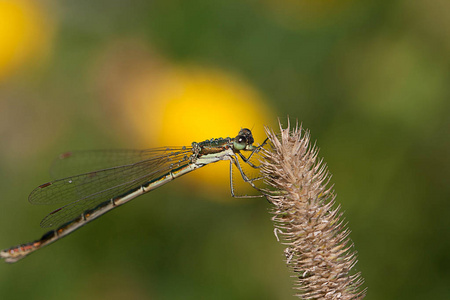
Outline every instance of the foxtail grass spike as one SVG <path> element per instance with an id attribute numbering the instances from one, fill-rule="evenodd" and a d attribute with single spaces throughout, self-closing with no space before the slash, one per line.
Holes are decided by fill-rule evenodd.
<path id="1" fill-rule="evenodd" d="M 301 299 L 338 299 L 343 300 L 364 298 L 366 291 L 360 289 L 364 281 L 359 272 L 352 271 L 357 261 L 357 257 L 353 243 L 349 237 L 350 231 L 344 221 L 339 205 L 335 205 L 335 195 L 329 182 L 331 177 L 323 160 L 318 158 L 318 148 L 310 143 L 310 133 L 297 124 L 291 131 L 289 121 L 287 128 L 283 129 L 280 122 L 281 134 L 276 134 L 270 129 L 266 127 L 266 132 L 269 139 L 269 146 L 262 149 L 263 158 L 261 171 L 265 181 L 271 188 L 263 190 L 267 198 L 274 206 L 272 210 L 276 238 L 285 246 L 286 263 L 293 272 L 295 279 L 294 289 L 298 290 L 297 296 Z"/>

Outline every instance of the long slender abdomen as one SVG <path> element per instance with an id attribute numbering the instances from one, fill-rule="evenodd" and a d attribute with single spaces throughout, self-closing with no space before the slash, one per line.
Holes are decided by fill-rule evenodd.
<path id="1" fill-rule="evenodd" d="M 94 208 L 84 212 L 78 217 L 54 230 L 52 230 L 46 233 L 38 240 L 29 243 L 23 244 L 0 251 L 0 257 L 9 263 L 14 263 L 37 250 L 42 248 L 60 239 L 109 211 L 130 201 L 138 196 L 155 189 L 171 181 L 176 178 L 203 166 L 203 164 L 190 164 L 188 165 L 174 169 L 162 177 L 135 188 L 122 195 L 103 202 Z"/>

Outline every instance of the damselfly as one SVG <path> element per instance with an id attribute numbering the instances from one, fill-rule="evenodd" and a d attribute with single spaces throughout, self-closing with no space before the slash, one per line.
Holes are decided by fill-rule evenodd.
<path id="1" fill-rule="evenodd" d="M 97 164 L 93 164 L 88 172 L 43 184 L 34 189 L 29 196 L 29 201 L 34 204 L 43 204 L 66 203 L 65 205 L 51 212 L 41 222 L 41 227 L 58 227 L 46 233 L 38 240 L 0 251 L 0 256 L 7 262 L 15 262 L 35 251 L 60 239 L 109 211 L 128 202 L 136 197 L 153 190 L 169 182 L 178 177 L 209 164 L 224 160 L 230 160 L 230 177 L 233 165 L 237 167 L 244 181 L 258 189 L 253 182 L 259 178 L 249 178 L 242 169 L 238 156 L 247 164 L 254 168 L 259 168 L 249 161 L 253 154 L 257 153 L 267 140 L 260 146 L 253 146 L 254 139 L 250 130 L 244 127 L 235 138 L 222 138 L 207 140 L 199 143 L 193 142 L 191 147 L 171 148 L 159 148 L 139 151 L 135 150 L 100 151 L 94 156 L 98 158 Z M 94 152 L 85 152 L 68 152 L 59 156 L 59 160 L 65 163 L 74 163 L 83 161 L 83 157 Z M 246 151 L 250 153 L 246 158 L 240 151 Z M 231 183 L 231 196 L 236 197 Z M 119 166 L 108 166 L 112 162 L 119 164 Z M 87 166 L 81 166 L 81 170 L 85 170 Z"/>

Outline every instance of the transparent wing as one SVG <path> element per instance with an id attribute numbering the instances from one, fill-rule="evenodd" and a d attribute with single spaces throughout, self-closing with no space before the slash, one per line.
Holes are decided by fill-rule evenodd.
<path id="1" fill-rule="evenodd" d="M 118 166 L 130 165 L 138 162 L 165 155 L 168 150 L 167 148 L 153 148 L 155 149 L 137 150 L 126 149 L 106 150 L 99 150 L 77 151 L 66 152 L 61 154 L 54 160 L 50 169 L 51 176 L 55 179 L 63 178 L 78 174 L 88 173 L 92 171 L 108 169 Z M 177 151 L 175 147 L 173 151 Z"/>
<path id="2" fill-rule="evenodd" d="M 33 190 L 29 197 L 29 201 L 34 204 L 69 203 L 52 212 L 43 219 L 41 223 L 41 227 L 51 227 L 63 224 L 73 219 L 85 211 L 95 208 L 101 203 L 118 196 L 125 194 L 129 191 L 134 189 L 149 181 L 154 180 L 168 173 L 171 169 L 182 167 L 189 164 L 189 158 L 192 153 L 190 149 L 182 148 L 160 149 L 145 150 L 148 158 L 138 162 L 116 167 L 86 173 L 46 183 Z"/>

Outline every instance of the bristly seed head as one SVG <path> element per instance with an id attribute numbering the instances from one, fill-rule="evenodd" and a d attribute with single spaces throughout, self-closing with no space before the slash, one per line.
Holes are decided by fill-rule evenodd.
<path id="1" fill-rule="evenodd" d="M 318 158 L 318 150 L 316 146 L 310 144 L 310 136 L 309 131 L 305 131 L 297 123 L 295 128 L 290 132 L 289 123 L 285 130 L 280 126 L 281 134 L 277 135 L 267 127 L 266 132 L 270 142 L 268 149 L 262 149 L 263 158 L 261 171 L 265 181 L 273 189 L 264 191 L 267 198 L 274 206 L 272 212 L 276 236 L 286 247 L 285 252 L 287 264 L 296 275 L 295 287 L 300 293 L 295 295 L 302 299 L 363 299 L 367 290 L 359 291 L 363 281 L 360 273 L 351 275 L 351 270 L 357 262 L 356 252 L 349 236 L 350 232 L 343 220 L 340 206 L 335 207 L 335 195 L 329 183 L 331 176 L 322 160 Z"/>

